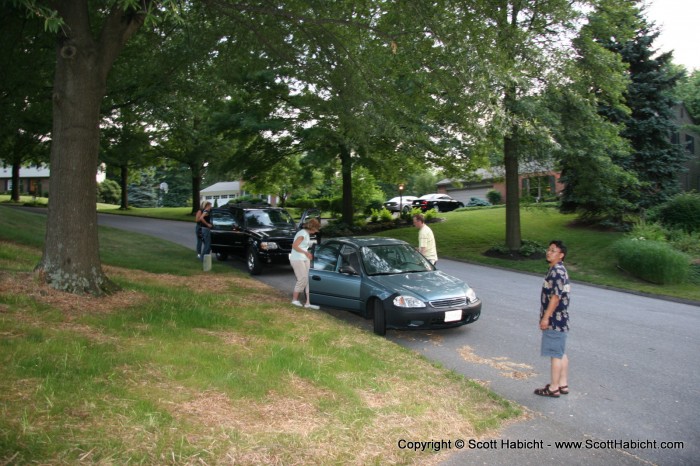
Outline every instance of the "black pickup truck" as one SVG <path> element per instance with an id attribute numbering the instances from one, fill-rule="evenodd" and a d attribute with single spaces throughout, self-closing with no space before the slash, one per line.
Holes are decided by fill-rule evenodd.
<path id="1" fill-rule="evenodd" d="M 299 223 L 295 223 L 292 217 L 285 209 L 271 206 L 254 204 L 228 204 L 218 208 L 213 209 L 211 213 L 211 250 L 216 256 L 217 260 L 225 260 L 231 255 L 237 255 L 245 258 L 247 268 L 250 274 L 257 275 L 261 273 L 265 264 L 288 263 L 288 258 L 296 232 L 300 230 L 305 222 L 312 217 L 320 218 L 320 210 L 312 209 L 305 211 Z"/>

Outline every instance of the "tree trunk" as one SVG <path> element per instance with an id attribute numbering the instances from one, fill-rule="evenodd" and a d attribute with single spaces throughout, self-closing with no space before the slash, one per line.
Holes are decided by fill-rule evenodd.
<path id="1" fill-rule="evenodd" d="M 19 203 L 20 201 L 20 173 L 21 163 L 16 163 L 12 165 L 12 182 L 11 197 L 11 201 Z"/>
<path id="2" fill-rule="evenodd" d="M 78 294 L 102 295 L 116 289 L 102 271 L 99 252 L 96 205 L 96 171 L 98 163 L 100 111 L 100 104 L 106 90 L 107 75 L 124 44 L 143 23 L 143 13 L 126 12 L 116 5 L 105 15 L 99 42 L 93 41 L 88 0 L 74 0 L 67 2 L 57 2 L 58 12 L 65 22 L 58 36 L 56 51 L 57 58 L 53 94 L 53 125 L 50 157 L 51 173 L 51 190 L 43 255 L 37 269 L 45 281 L 54 288 Z"/>
<path id="3" fill-rule="evenodd" d="M 101 268 L 98 246 L 95 181 L 99 140 L 100 103 L 106 87 L 97 74 L 91 70 L 96 67 L 95 56 L 86 53 L 85 44 L 68 44 L 59 46 L 53 97 L 53 136 L 50 156 L 51 174 L 51 197 L 48 210 L 47 229 L 44 252 L 40 265 L 46 280 L 55 288 L 75 293 L 86 293 L 99 295 L 111 288 Z"/>
<path id="4" fill-rule="evenodd" d="M 341 164 L 342 182 L 342 221 L 347 225 L 353 225 L 354 214 L 352 191 L 352 165 L 351 154 L 347 147 L 341 144 L 340 149 Z"/>
<path id="5" fill-rule="evenodd" d="M 516 137 L 514 133 L 515 129 L 513 126 L 511 132 L 504 137 L 504 159 L 505 179 L 506 201 L 506 246 L 512 251 L 520 250 L 521 244 L 520 206 L 519 204 L 519 157 Z M 516 92 L 513 84 L 506 89 L 504 97 L 504 106 L 508 115 L 514 115 L 513 107 L 515 106 Z"/>
<path id="6" fill-rule="evenodd" d="M 190 169 L 192 174 L 192 195 L 193 203 L 191 215 L 195 215 L 200 207 L 201 200 L 200 196 L 201 186 L 201 174 L 199 165 L 190 165 Z"/>
<path id="7" fill-rule="evenodd" d="M 121 195 L 121 199 L 120 210 L 126 210 L 129 208 L 128 193 L 128 176 L 129 170 L 128 165 L 129 164 L 125 163 L 120 166 L 120 177 Z"/>
<path id="8" fill-rule="evenodd" d="M 512 251 L 520 250 L 521 244 L 520 210 L 519 201 L 519 165 L 516 144 L 511 137 L 506 136 L 504 142 L 505 189 L 506 193 L 506 246 Z"/>

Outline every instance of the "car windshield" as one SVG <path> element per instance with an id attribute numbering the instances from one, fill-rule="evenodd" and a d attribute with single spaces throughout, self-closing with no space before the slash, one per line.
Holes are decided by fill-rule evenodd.
<path id="1" fill-rule="evenodd" d="M 435 270 L 434 268 L 422 255 L 409 245 L 405 244 L 397 244 L 395 245 L 388 245 L 366 246 L 361 248 L 361 253 L 364 267 L 368 275 L 398 274 L 403 273 L 423 272 Z"/>
<path id="2" fill-rule="evenodd" d="M 293 228 L 295 225 L 293 220 L 289 214 L 284 210 L 252 210 L 245 213 L 247 225 L 252 228 Z"/>

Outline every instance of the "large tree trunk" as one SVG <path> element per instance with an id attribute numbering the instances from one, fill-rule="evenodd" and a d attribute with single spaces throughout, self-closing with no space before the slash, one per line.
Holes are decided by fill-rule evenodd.
<path id="1" fill-rule="evenodd" d="M 353 225 L 354 214 L 352 188 L 352 165 L 351 154 L 347 147 L 341 144 L 340 149 L 342 182 L 342 221 L 347 225 Z"/>
<path id="2" fill-rule="evenodd" d="M 12 182 L 11 197 L 11 201 L 19 203 L 20 201 L 20 174 L 21 162 L 12 164 Z"/>
<path id="3" fill-rule="evenodd" d="M 48 212 L 47 229 L 44 252 L 40 266 L 47 281 L 55 288 L 77 293 L 101 294 L 111 287 L 101 268 L 98 246 L 95 181 L 99 143 L 100 102 L 105 91 L 105 85 L 99 74 L 94 71 L 97 66 L 95 53 L 90 53 L 88 44 L 70 41 L 59 46 L 53 97 L 53 136 L 50 156 L 51 174 L 51 195 Z"/>
<path id="4" fill-rule="evenodd" d="M 129 170 L 128 165 L 129 164 L 125 163 L 120 166 L 120 177 L 121 195 L 121 199 L 120 210 L 126 210 L 129 208 L 128 195 L 128 176 Z"/>
<path id="5" fill-rule="evenodd" d="M 522 241 L 521 239 L 519 183 L 519 157 L 516 136 L 514 133 L 515 128 L 511 128 L 511 132 L 504 137 L 504 159 L 505 179 L 506 201 L 506 245 L 512 252 L 520 249 Z M 513 115 L 513 109 L 515 106 L 516 92 L 514 86 L 510 86 L 505 90 L 504 101 L 504 106 L 508 114 Z"/>
<path id="6" fill-rule="evenodd" d="M 98 165 L 100 104 L 106 90 L 107 75 L 124 44 L 143 22 L 143 16 L 135 12 L 126 13 L 115 6 L 105 17 L 99 43 L 93 40 L 87 0 L 57 2 L 58 11 L 65 23 L 58 38 L 56 52 L 57 58 L 53 97 L 53 126 L 50 158 L 51 172 L 51 195 L 48 212 L 44 252 L 37 269 L 52 287 L 74 293 L 104 294 L 114 289 L 102 270 L 99 253 L 96 205 L 96 170 Z"/>
<path id="7" fill-rule="evenodd" d="M 191 164 L 190 168 L 192 175 L 192 193 L 193 203 L 191 215 L 195 215 L 200 207 L 200 203 L 201 179 L 202 179 L 200 170 L 199 165 Z"/>
<path id="8" fill-rule="evenodd" d="M 517 150 L 513 138 L 506 136 L 504 142 L 504 157 L 505 179 L 506 201 L 506 207 L 505 211 L 506 215 L 506 246 L 512 251 L 520 250 L 521 244 L 520 211 L 519 198 L 519 166 Z"/>

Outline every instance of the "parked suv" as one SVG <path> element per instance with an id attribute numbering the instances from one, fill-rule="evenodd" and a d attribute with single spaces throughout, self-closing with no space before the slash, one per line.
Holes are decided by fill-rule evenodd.
<path id="1" fill-rule="evenodd" d="M 219 208 L 213 209 L 211 213 L 211 249 L 219 261 L 225 260 L 231 255 L 237 255 L 245 258 L 247 268 L 250 274 L 257 275 L 261 273 L 265 264 L 287 263 L 295 234 L 307 220 L 313 217 L 320 218 L 320 211 L 313 209 L 305 211 L 300 222 L 296 224 L 290 214 L 284 209 L 267 205 L 253 204 L 228 204 Z"/>

